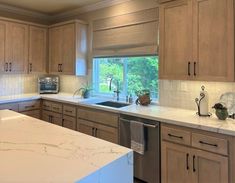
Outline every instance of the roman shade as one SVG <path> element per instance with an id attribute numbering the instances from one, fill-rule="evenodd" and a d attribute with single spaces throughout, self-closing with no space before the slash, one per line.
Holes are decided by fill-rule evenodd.
<path id="1" fill-rule="evenodd" d="M 124 15 L 103 19 L 100 19 L 93 22 L 93 57 L 114 56 L 123 56 L 152 55 L 157 54 L 158 42 L 158 8 L 151 9 Z"/>

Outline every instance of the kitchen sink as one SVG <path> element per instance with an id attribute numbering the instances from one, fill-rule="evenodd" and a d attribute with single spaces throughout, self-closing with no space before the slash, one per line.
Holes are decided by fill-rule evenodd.
<path id="1" fill-rule="evenodd" d="M 129 105 L 131 104 L 117 102 L 111 101 L 106 101 L 104 102 L 100 102 L 95 104 L 98 105 L 107 106 L 110 107 L 119 108 L 124 107 Z"/>

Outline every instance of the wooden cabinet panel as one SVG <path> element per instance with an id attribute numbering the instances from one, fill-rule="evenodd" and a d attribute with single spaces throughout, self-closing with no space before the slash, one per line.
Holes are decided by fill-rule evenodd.
<path id="1" fill-rule="evenodd" d="M 20 112 L 24 111 L 28 111 L 38 109 L 40 109 L 40 104 L 41 106 L 40 100 L 33 100 L 35 101 L 31 101 L 23 102 L 19 103 L 19 110 Z"/>
<path id="2" fill-rule="evenodd" d="M 76 107 L 71 105 L 63 105 L 63 114 L 70 116 L 76 117 Z"/>
<path id="3" fill-rule="evenodd" d="M 62 31 L 60 27 L 57 27 L 49 29 L 49 65 L 50 73 L 54 73 L 58 74 L 60 72 L 59 68 L 61 63 L 62 63 L 62 38 L 61 40 Z"/>
<path id="4" fill-rule="evenodd" d="M 42 120 L 46 121 L 51 123 L 51 113 L 48 111 L 43 110 L 42 113 Z"/>
<path id="5" fill-rule="evenodd" d="M 29 69 L 29 73 L 45 73 L 46 71 L 47 52 L 47 28 L 42 28 L 34 26 L 30 26 L 29 33 Z"/>
<path id="6" fill-rule="evenodd" d="M 212 152 L 225 155 L 228 155 L 228 141 L 226 139 L 218 138 L 206 135 L 198 134 L 196 133 L 192 133 L 192 146 L 197 148 Z"/>
<path id="7" fill-rule="evenodd" d="M 234 29 L 233 0 L 193 0 L 193 34 L 194 32 L 193 39 L 194 44 L 193 49 L 193 57 L 196 63 L 196 76 L 198 80 L 221 81 L 234 81 Z"/>
<path id="8" fill-rule="evenodd" d="M 114 127 L 118 127 L 118 115 L 116 114 L 104 111 L 90 109 L 88 108 L 78 108 L 77 113 L 77 114 L 79 118 L 91 121 L 100 123 L 106 125 Z"/>
<path id="9" fill-rule="evenodd" d="M 191 73 L 190 68 L 192 57 L 192 53 L 191 49 L 192 45 L 191 25 L 192 25 L 190 17 L 191 17 L 191 6 L 190 1 L 184 0 L 178 0 L 171 2 L 167 3 L 160 6 L 160 64 L 160 78 L 165 79 L 165 78 L 170 79 L 184 79 L 188 78 Z"/>
<path id="10" fill-rule="evenodd" d="M 63 42 L 62 47 L 62 54 L 63 52 L 62 59 L 62 67 L 61 65 L 62 73 L 65 74 L 74 74 L 75 72 L 75 35 L 75 24 L 69 24 L 61 27 L 62 31 L 62 38 Z"/>
<path id="11" fill-rule="evenodd" d="M 32 117 L 39 119 L 41 119 L 41 111 L 39 110 L 30 110 L 32 111 L 27 111 L 21 112 L 21 113 L 26 115 Z"/>
<path id="12" fill-rule="evenodd" d="M 62 115 L 63 114 L 53 113 L 55 112 L 50 112 L 51 116 L 51 123 L 61 126 L 62 126 L 62 120 L 63 122 Z"/>
<path id="13" fill-rule="evenodd" d="M 193 175 L 193 183 L 228 183 L 228 157 L 223 157 L 225 156 L 218 155 L 211 153 L 206 152 L 199 150 L 193 150 L 193 159 L 194 165 L 193 172 L 192 177 Z"/>
<path id="14" fill-rule="evenodd" d="M 59 113 L 62 113 L 62 104 L 60 103 L 51 102 L 51 111 Z"/>
<path id="15" fill-rule="evenodd" d="M 96 125 L 95 134 L 96 137 L 110 142 L 115 143 L 117 144 L 118 142 L 118 130 L 115 128 L 109 127 L 102 125 Z"/>
<path id="16" fill-rule="evenodd" d="M 6 41 L 7 39 L 6 61 L 7 61 L 9 65 L 8 72 L 13 73 L 25 73 L 27 72 L 28 62 L 28 42 L 29 26 L 24 24 L 14 23 L 8 23 L 8 27 L 7 36 Z"/>
<path id="17" fill-rule="evenodd" d="M 7 23 L 3 21 L 0 21 L 0 72 L 5 72 L 6 70 L 6 73 L 8 68 L 5 66 L 7 66 L 6 63 L 7 65 L 6 60 L 6 41 L 7 27 Z"/>
<path id="18" fill-rule="evenodd" d="M 65 116 L 64 114 L 63 119 L 63 127 L 70 128 L 68 129 L 76 130 L 77 128 L 76 118 L 69 116 Z"/>
<path id="19" fill-rule="evenodd" d="M 162 129 L 162 139 L 165 140 L 181 144 L 187 145 L 191 145 L 191 133 L 187 131 L 179 129 L 171 128 L 170 128 L 163 126 Z"/>
<path id="20" fill-rule="evenodd" d="M 162 142 L 161 148 L 162 156 L 161 170 L 162 172 L 162 183 L 188 183 L 192 182 L 191 177 L 191 169 L 190 152 L 190 148 L 189 148 L 171 143 L 166 142 Z"/>
<path id="21" fill-rule="evenodd" d="M 17 112 L 19 112 L 19 107 L 18 103 L 9 103 L 7 104 L 1 104 L 0 106 L 0 110 L 2 110 L 6 109 L 11 110 Z"/>
<path id="22" fill-rule="evenodd" d="M 78 117 L 77 121 L 78 129 L 79 132 L 92 136 L 94 135 L 94 124 L 92 122 L 88 122 L 85 120 L 79 119 Z"/>
<path id="23" fill-rule="evenodd" d="M 51 110 L 52 104 L 50 101 L 43 100 L 42 108 L 45 110 Z"/>

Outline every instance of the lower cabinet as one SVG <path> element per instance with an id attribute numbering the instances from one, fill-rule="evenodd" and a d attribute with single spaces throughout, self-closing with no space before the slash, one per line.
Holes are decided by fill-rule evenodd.
<path id="1" fill-rule="evenodd" d="M 115 128 L 111 127 L 96 123 L 87 120 L 79 119 L 78 117 L 77 121 L 78 127 L 78 131 L 86 134 L 89 135 L 105 140 L 114 143 L 118 143 L 118 132 L 117 128 Z"/>
<path id="2" fill-rule="evenodd" d="M 202 132 L 196 132 L 185 129 L 170 127 L 166 127 L 162 125 L 161 132 L 162 137 L 161 148 L 161 163 L 162 179 L 162 183 L 229 183 L 229 154 L 228 152 L 229 140 L 224 137 L 215 134 L 204 132 L 200 134 Z M 186 145 L 184 144 L 189 141 L 189 144 Z"/>
<path id="3" fill-rule="evenodd" d="M 77 129 L 76 124 L 76 118 L 69 116 L 64 115 L 62 121 L 62 126 L 66 128 L 73 129 L 71 130 L 76 130 Z"/>
<path id="4" fill-rule="evenodd" d="M 162 183 L 221 183 L 228 183 L 228 157 L 211 153 L 196 149 L 192 148 L 186 147 L 168 142 L 162 142 Z"/>
<path id="5" fill-rule="evenodd" d="M 39 110 L 31 110 L 33 111 L 29 111 L 21 112 L 21 113 L 26 115 L 32 117 L 39 119 L 41 118 L 41 111 Z"/>
<path id="6" fill-rule="evenodd" d="M 62 126 L 63 121 L 62 116 L 62 114 L 57 113 L 49 111 L 47 111 L 43 110 L 42 119 L 43 120 L 57 125 Z"/>

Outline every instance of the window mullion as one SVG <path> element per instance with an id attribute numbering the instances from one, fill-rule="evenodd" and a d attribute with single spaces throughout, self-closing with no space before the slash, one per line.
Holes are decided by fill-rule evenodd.
<path id="1" fill-rule="evenodd" d="M 124 57 L 124 61 L 123 64 L 124 62 L 123 73 L 123 93 L 125 97 L 128 93 L 127 92 L 128 88 L 128 84 L 127 71 L 128 67 L 127 69 L 127 60 L 129 59 L 125 58 Z"/>

